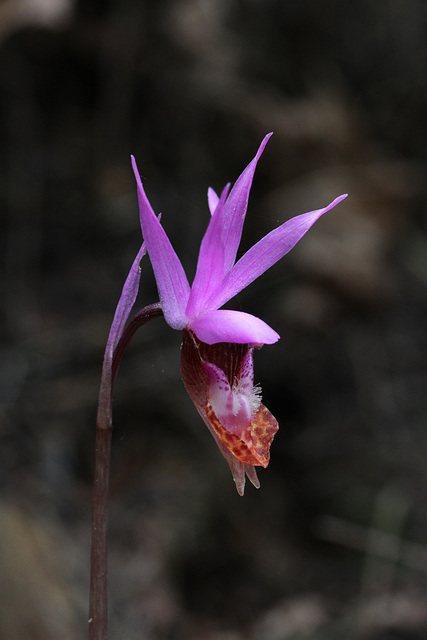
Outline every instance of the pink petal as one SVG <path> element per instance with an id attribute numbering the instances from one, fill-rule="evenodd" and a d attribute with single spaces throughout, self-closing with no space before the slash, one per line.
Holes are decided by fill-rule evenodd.
<path id="1" fill-rule="evenodd" d="M 210 187 L 208 189 L 208 204 L 211 215 L 213 215 L 214 212 L 217 206 L 219 199 L 219 198 L 215 191 Z"/>
<path id="2" fill-rule="evenodd" d="M 223 191 L 215 209 L 211 217 L 207 230 L 202 240 L 200 248 L 196 272 L 186 310 L 186 314 L 187 318 L 194 318 L 205 308 L 207 300 L 220 284 L 225 276 L 224 265 L 224 253 L 225 249 L 222 239 L 223 217 L 223 209 L 225 200 L 228 193 L 229 185 L 227 185 Z"/>
<path id="3" fill-rule="evenodd" d="M 244 221 L 248 204 L 249 194 L 255 170 L 259 159 L 272 133 L 268 133 L 264 138 L 254 158 L 239 177 L 235 183 L 226 202 L 224 209 L 224 225 L 222 234 L 225 250 L 224 264 L 225 274 L 229 271 L 235 262 L 237 251 L 240 243 Z"/>
<path id="4" fill-rule="evenodd" d="M 100 424 L 109 425 L 111 418 L 111 397 L 113 382 L 113 363 L 114 351 L 123 333 L 128 318 L 136 299 L 138 293 L 140 278 L 140 262 L 146 251 L 146 245 L 143 243 L 135 258 L 125 282 L 115 312 L 108 338 L 105 350 L 103 364 L 101 386 L 99 397 L 98 413 L 98 417 Z"/>
<path id="5" fill-rule="evenodd" d="M 124 284 L 120 298 L 116 308 L 107 343 L 106 352 L 110 347 L 112 356 L 115 348 L 123 333 L 124 328 L 137 296 L 138 292 L 141 272 L 140 267 L 140 262 L 142 258 L 146 253 L 146 246 L 144 242 L 135 258 L 131 268 Z"/>
<path id="6" fill-rule="evenodd" d="M 141 225 L 143 237 L 146 244 L 155 275 L 161 303 L 166 322 L 174 329 L 182 329 L 186 324 L 185 309 L 189 298 L 190 288 L 183 267 L 166 234 L 156 216 L 146 196 L 140 177 L 134 157 L 132 156 L 131 161 L 137 183 Z"/>
<path id="7" fill-rule="evenodd" d="M 204 312 L 189 323 L 187 328 L 192 330 L 196 335 L 198 339 L 205 343 L 210 345 L 223 342 L 242 344 L 273 344 L 281 337 L 268 325 L 262 320 L 250 314 L 232 310 L 213 310 Z"/>
<path id="8" fill-rule="evenodd" d="M 208 301 L 208 308 L 216 310 L 245 288 L 272 266 L 294 247 L 316 221 L 321 216 L 347 197 L 347 193 L 337 198 L 325 208 L 299 215 L 289 220 L 268 234 L 246 252 L 225 277 L 222 283 Z"/>

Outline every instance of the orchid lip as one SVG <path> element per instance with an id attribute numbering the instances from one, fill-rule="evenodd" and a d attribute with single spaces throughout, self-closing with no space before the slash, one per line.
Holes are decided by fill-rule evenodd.
<path id="1" fill-rule="evenodd" d="M 258 466 L 267 467 L 269 460 L 269 454 L 271 443 L 278 429 L 278 423 L 261 401 L 261 391 L 254 383 L 253 356 L 254 346 L 245 344 L 223 343 L 209 345 L 199 340 L 192 331 L 185 329 L 183 335 L 183 343 L 181 353 L 181 375 L 188 393 L 230 467 L 239 494 L 243 496 L 246 474 L 255 486 L 260 486 L 254 467 Z"/>

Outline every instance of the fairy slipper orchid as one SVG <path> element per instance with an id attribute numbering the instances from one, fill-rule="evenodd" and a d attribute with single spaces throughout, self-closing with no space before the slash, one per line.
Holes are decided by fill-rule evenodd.
<path id="1" fill-rule="evenodd" d="M 227 185 L 219 196 L 209 187 L 208 201 L 211 217 L 200 247 L 195 277 L 190 287 L 182 265 L 146 196 L 134 157 L 132 163 L 137 183 L 141 227 L 145 246 L 151 261 L 159 293 L 161 309 L 166 321 L 172 328 L 183 331 L 183 343 L 181 355 L 181 373 L 185 387 L 230 467 L 239 494 L 243 495 L 246 475 L 255 486 L 259 487 L 255 466 L 268 466 L 270 445 L 278 428 L 277 421 L 261 402 L 261 389 L 254 385 L 253 362 L 253 350 L 267 344 L 274 344 L 279 338 L 278 333 L 258 317 L 238 311 L 220 309 L 223 305 L 244 289 L 292 249 L 319 217 L 337 205 L 346 195 L 340 196 L 326 207 L 294 217 L 269 233 L 251 248 L 236 263 L 236 255 L 240 243 L 250 190 L 257 163 L 271 134 L 263 139 L 256 155 L 231 188 Z"/>

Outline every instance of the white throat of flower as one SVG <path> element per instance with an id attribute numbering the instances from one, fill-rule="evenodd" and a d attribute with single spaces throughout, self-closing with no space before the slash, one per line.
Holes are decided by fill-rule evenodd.
<path id="1" fill-rule="evenodd" d="M 203 366 L 209 377 L 209 402 L 216 415 L 226 430 L 238 436 L 251 424 L 261 404 L 261 387 L 253 385 L 253 367 L 251 354 L 248 353 L 244 358 L 238 375 L 234 379 L 231 386 L 223 370 L 211 363 L 205 362 Z"/>

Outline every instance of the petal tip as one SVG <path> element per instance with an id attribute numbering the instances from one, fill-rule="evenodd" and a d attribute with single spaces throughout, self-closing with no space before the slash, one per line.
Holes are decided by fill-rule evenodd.
<path id="1" fill-rule="evenodd" d="M 235 477 L 234 480 L 237 492 L 238 492 L 239 496 L 243 497 L 244 496 L 245 482 L 244 480 L 243 485 L 243 487 L 241 482 L 236 481 Z"/>

